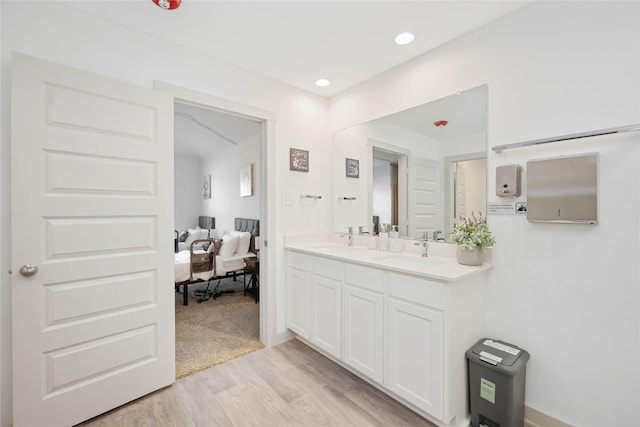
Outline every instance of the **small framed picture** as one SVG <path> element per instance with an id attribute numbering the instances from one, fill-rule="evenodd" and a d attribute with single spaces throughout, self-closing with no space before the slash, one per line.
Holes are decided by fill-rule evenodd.
<path id="1" fill-rule="evenodd" d="M 309 151 L 295 148 L 290 148 L 290 170 L 294 171 L 309 172 Z"/>
<path id="2" fill-rule="evenodd" d="M 248 164 L 240 169 L 240 196 L 243 197 L 252 196 L 252 164 Z"/>
<path id="3" fill-rule="evenodd" d="M 359 178 L 359 160 L 355 159 L 346 158 L 346 177 Z"/>
<path id="4" fill-rule="evenodd" d="M 203 199 L 211 199 L 211 175 L 209 174 L 203 177 L 202 185 Z"/>

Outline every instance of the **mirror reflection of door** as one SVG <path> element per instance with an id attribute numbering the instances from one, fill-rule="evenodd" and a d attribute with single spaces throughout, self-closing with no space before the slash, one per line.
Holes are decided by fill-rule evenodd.
<path id="1" fill-rule="evenodd" d="M 475 159 L 456 161 L 452 163 L 453 179 L 453 218 L 451 218 L 453 224 L 460 222 L 460 217 L 469 217 L 473 214 L 486 216 L 486 179 L 487 175 L 486 164 L 486 158 L 477 158 Z"/>
<path id="2" fill-rule="evenodd" d="M 374 225 L 374 235 L 383 230 L 385 225 L 392 226 L 399 225 L 400 212 L 399 189 L 399 166 L 402 156 L 396 153 L 373 148 L 372 189 L 372 210 Z"/>
<path id="3" fill-rule="evenodd" d="M 457 162 L 453 164 L 454 174 L 454 182 L 453 180 L 454 188 L 454 224 L 458 222 L 461 216 L 466 216 L 466 175 L 464 162 Z"/>

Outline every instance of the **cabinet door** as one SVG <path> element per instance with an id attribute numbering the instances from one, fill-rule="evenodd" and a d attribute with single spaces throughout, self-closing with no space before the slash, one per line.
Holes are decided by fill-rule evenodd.
<path id="1" fill-rule="evenodd" d="M 382 294 L 347 285 L 343 286 L 343 361 L 351 367 L 382 385 L 383 379 L 383 358 L 384 347 L 383 330 L 384 324 L 383 319 L 384 307 Z"/>
<path id="2" fill-rule="evenodd" d="M 309 339 L 309 325 L 310 291 L 310 273 L 293 268 L 287 268 L 287 281 L 286 285 L 287 293 L 287 326 L 290 330 L 304 338 Z"/>
<path id="3" fill-rule="evenodd" d="M 341 358 L 341 282 L 321 276 L 312 275 L 311 316 L 311 342 L 335 357 Z"/>
<path id="4" fill-rule="evenodd" d="M 388 307 L 388 358 L 389 362 L 387 387 L 400 396 L 437 418 L 442 418 L 443 412 L 443 326 L 442 313 L 430 309 L 426 307 L 410 303 L 393 298 L 389 298 Z"/>

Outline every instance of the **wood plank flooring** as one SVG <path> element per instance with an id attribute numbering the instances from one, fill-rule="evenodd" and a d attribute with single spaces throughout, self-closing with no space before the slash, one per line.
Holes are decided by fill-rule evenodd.
<path id="1" fill-rule="evenodd" d="M 278 346 L 257 351 L 179 380 L 170 386 L 81 424 L 88 427 L 109 426 L 127 427 L 152 426 L 180 427 L 237 426 L 385 426 L 434 427 L 431 423 L 333 362 L 296 340 L 292 340 Z"/>

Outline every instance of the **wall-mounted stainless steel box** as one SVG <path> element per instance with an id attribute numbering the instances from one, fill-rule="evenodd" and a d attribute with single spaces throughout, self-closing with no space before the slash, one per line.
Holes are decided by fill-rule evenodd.
<path id="1" fill-rule="evenodd" d="M 521 193 L 521 184 L 522 166 L 514 164 L 512 165 L 508 165 L 498 166 L 496 169 L 496 195 L 500 197 L 518 197 Z"/>
<path id="2" fill-rule="evenodd" d="M 594 224 L 598 223 L 598 153 L 590 153 L 583 155 L 567 156 L 555 158 L 534 160 L 527 162 L 527 173 L 526 177 L 527 193 L 527 219 L 532 222 L 587 223 Z"/>

